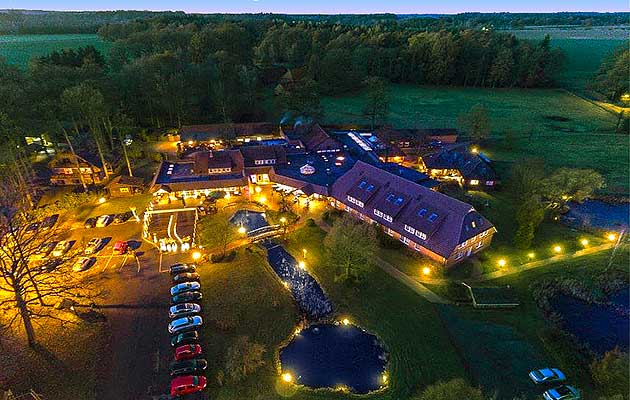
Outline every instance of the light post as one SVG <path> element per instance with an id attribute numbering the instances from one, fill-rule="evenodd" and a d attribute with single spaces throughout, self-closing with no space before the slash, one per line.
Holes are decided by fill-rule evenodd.
<path id="1" fill-rule="evenodd" d="M 285 217 L 281 217 L 280 220 L 281 225 L 283 229 L 283 237 L 286 236 L 286 227 L 287 219 Z"/>
<path id="2" fill-rule="evenodd" d="M 303 258 L 305 262 L 306 260 L 307 250 L 304 248 L 302 250 L 303 254 Z"/>

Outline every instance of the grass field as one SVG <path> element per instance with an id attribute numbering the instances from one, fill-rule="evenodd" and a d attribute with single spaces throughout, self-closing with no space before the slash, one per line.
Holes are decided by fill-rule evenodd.
<path id="1" fill-rule="evenodd" d="M 545 159 L 550 168 L 564 166 L 596 169 L 604 175 L 611 191 L 627 191 L 629 183 L 628 136 L 613 134 L 617 120 L 616 116 L 589 102 L 562 90 L 527 89 L 496 89 L 421 87 L 405 85 L 390 85 L 390 112 L 387 122 L 395 127 L 422 127 L 427 128 L 456 127 L 458 115 L 469 110 L 475 104 L 484 104 L 491 115 L 492 146 L 481 150 L 498 163 L 499 169 L 508 169 L 511 163 L 522 158 L 537 157 Z M 322 99 L 326 123 L 351 123 L 368 124 L 361 111 L 365 102 L 364 93 L 359 93 L 341 97 L 326 97 Z M 514 131 L 515 142 L 511 149 L 503 145 L 502 140 L 507 129 Z"/>
<path id="2" fill-rule="evenodd" d="M 10 64 L 26 67 L 30 59 L 35 56 L 42 56 L 47 55 L 55 50 L 60 50 L 66 48 L 77 48 L 92 45 L 102 52 L 106 52 L 109 47 L 108 43 L 102 40 L 96 34 L 39 34 L 37 35 L 0 35 L 0 57 L 4 58 Z"/>

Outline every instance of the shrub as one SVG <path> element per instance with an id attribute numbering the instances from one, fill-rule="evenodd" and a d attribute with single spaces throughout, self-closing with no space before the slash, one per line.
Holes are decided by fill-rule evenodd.
<path id="1" fill-rule="evenodd" d="M 412 398 L 414 400 L 459 400 L 463 399 L 472 400 L 484 400 L 484 396 L 480 389 L 469 386 L 462 378 L 456 378 L 449 381 L 441 382 L 430 386 L 420 393 Z"/>
<path id="2" fill-rule="evenodd" d="M 306 222 L 306 226 L 309 227 L 315 227 L 316 225 L 315 220 L 313 218 L 309 218 Z"/>
<path id="3" fill-rule="evenodd" d="M 593 379 L 603 392 L 610 396 L 614 396 L 618 395 L 627 396 L 630 391 L 630 382 L 628 374 L 630 366 L 628 353 L 624 353 L 617 349 L 605 353 L 602 358 L 594 361 L 591 365 L 591 372 Z"/>
<path id="4" fill-rule="evenodd" d="M 232 382 L 239 382 L 247 376 L 255 371 L 264 364 L 263 355 L 266 350 L 263 345 L 255 342 L 250 342 L 248 336 L 239 336 L 234 344 L 228 349 L 226 359 L 226 364 L 225 368 L 228 375 Z"/>

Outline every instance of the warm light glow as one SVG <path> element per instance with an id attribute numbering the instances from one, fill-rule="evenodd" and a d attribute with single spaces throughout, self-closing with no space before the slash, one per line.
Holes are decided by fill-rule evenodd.
<path id="1" fill-rule="evenodd" d="M 238 228 L 238 232 L 241 234 L 247 233 L 246 232 L 246 231 L 245 227 L 242 226 Z"/>
<path id="2" fill-rule="evenodd" d="M 345 319 L 341 319 L 343 320 L 341 321 L 343 325 L 349 325 L 350 323 L 349 319 L 347 318 L 343 318 Z"/>
<path id="3" fill-rule="evenodd" d="M 479 180 L 473 179 L 471 181 L 470 179 L 470 184 L 473 185 L 477 185 L 479 184 Z"/>
<path id="4" fill-rule="evenodd" d="M 630 94 L 626 93 L 621 96 L 621 100 L 626 101 L 630 101 Z"/>
<path id="5" fill-rule="evenodd" d="M 504 267 L 507 263 L 505 259 L 500 259 L 498 260 L 498 264 L 500 267 Z"/>
<path id="6" fill-rule="evenodd" d="M 610 233 L 607 235 L 607 239 L 610 241 L 615 241 L 617 239 L 617 235 L 614 233 Z"/>
<path id="7" fill-rule="evenodd" d="M 226 194 L 224 198 L 226 199 L 230 199 L 231 197 L 230 193 L 228 192 L 226 192 Z"/>
<path id="8" fill-rule="evenodd" d="M 263 204 L 266 203 L 266 199 L 267 200 L 265 196 L 261 196 L 259 199 L 259 202 Z"/>
<path id="9" fill-rule="evenodd" d="M 304 261 L 299 261 L 298 265 L 300 269 L 304 270 L 306 269 L 306 265 Z"/>
<path id="10" fill-rule="evenodd" d="M 100 197 L 98 201 L 101 205 L 102 204 L 106 202 L 106 201 L 105 197 Z"/>
<path id="11" fill-rule="evenodd" d="M 562 251 L 562 247 L 558 245 L 557 245 L 553 247 L 553 251 L 556 253 L 561 253 Z"/>
<path id="12" fill-rule="evenodd" d="M 285 217 L 281 217 L 280 220 L 280 222 L 283 224 L 287 222 L 285 221 L 287 221 Z"/>
<path id="13" fill-rule="evenodd" d="M 527 254 L 528 258 L 532 259 L 535 258 L 535 253 L 531 252 Z"/>
<path id="14" fill-rule="evenodd" d="M 472 153 L 477 154 L 479 151 L 480 150 L 476 147 L 472 147 L 471 150 Z"/>
<path id="15" fill-rule="evenodd" d="M 568 195 L 564 195 L 560 197 L 563 199 L 561 200 L 568 200 L 569 198 L 569 196 Z"/>
<path id="16" fill-rule="evenodd" d="M 289 373 L 285 373 L 283 374 L 282 375 L 282 379 L 283 381 L 288 383 L 292 382 L 293 378 L 291 374 Z"/>
<path id="17" fill-rule="evenodd" d="M 589 243 L 588 239 L 584 239 L 586 238 L 582 239 L 581 239 L 580 243 L 584 246 L 587 246 Z"/>
<path id="18" fill-rule="evenodd" d="M 431 271 L 430 267 L 424 267 L 422 270 L 422 274 L 426 276 L 429 275 L 430 275 Z"/>
<path id="19" fill-rule="evenodd" d="M 388 375 L 385 371 L 382 375 L 382 380 L 383 384 L 386 384 L 388 381 Z"/>
<path id="20" fill-rule="evenodd" d="M 255 192 L 258 193 L 260 193 L 262 189 L 261 188 L 260 186 L 256 186 L 255 188 Z"/>
<path id="21" fill-rule="evenodd" d="M 299 327 L 297 327 L 294 332 L 295 337 L 296 336 L 300 334 L 301 332 L 301 328 Z"/>
<path id="22" fill-rule="evenodd" d="M 194 143 L 194 141 L 190 140 L 189 142 L 188 140 L 188 145 L 192 146 Z"/>
<path id="23" fill-rule="evenodd" d="M 194 251 L 192 254 L 192 259 L 194 260 L 198 260 L 200 259 L 202 254 L 198 251 Z"/>

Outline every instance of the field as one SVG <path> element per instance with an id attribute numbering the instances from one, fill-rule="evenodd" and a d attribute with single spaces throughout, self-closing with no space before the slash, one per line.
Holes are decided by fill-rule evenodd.
<path id="1" fill-rule="evenodd" d="M 390 110 L 387 122 L 395 127 L 422 127 L 426 128 L 457 127 L 458 115 L 469 110 L 474 104 L 484 104 L 489 111 L 491 117 L 492 145 L 481 150 L 506 169 L 510 163 L 523 158 L 539 157 L 545 159 L 550 168 L 564 166 L 596 169 L 606 177 L 610 191 L 627 191 L 629 163 L 627 153 L 627 136 L 614 134 L 616 116 L 589 102 L 562 90 L 528 89 L 493 89 L 422 87 L 403 85 L 390 85 Z M 341 123 L 368 124 L 367 120 L 361 114 L 366 97 L 361 93 L 340 97 L 324 97 L 322 101 L 326 123 Z M 507 129 L 515 135 L 515 142 L 511 149 L 501 143 Z"/>
<path id="2" fill-rule="evenodd" d="M 96 34 L 59 34 L 43 35 L 0 35 L 0 57 L 4 58 L 10 64 L 26 67 L 30 59 L 35 56 L 41 56 L 46 55 L 55 50 L 60 50 L 66 48 L 77 48 L 92 45 L 102 52 L 106 52 L 109 47 L 108 43 L 102 40 Z"/>

